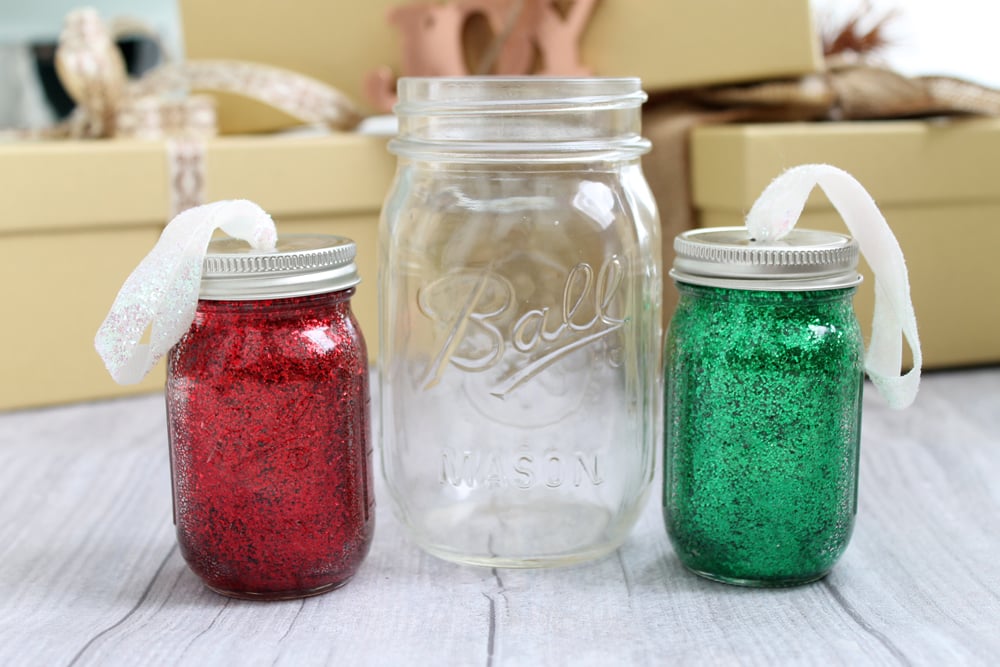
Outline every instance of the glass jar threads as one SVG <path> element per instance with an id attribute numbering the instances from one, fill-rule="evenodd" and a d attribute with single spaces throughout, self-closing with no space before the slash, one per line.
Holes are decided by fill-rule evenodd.
<path id="1" fill-rule="evenodd" d="M 368 552 L 374 526 L 367 356 L 364 338 L 349 307 L 357 282 L 354 242 L 334 236 L 280 236 L 275 252 L 259 253 L 235 238 L 211 242 L 204 260 L 200 297 L 192 326 L 169 353 L 166 391 L 176 529 L 181 552 L 192 570 L 213 590 L 232 597 L 264 599 L 297 598 L 321 593 L 348 582 Z"/>
<path id="2" fill-rule="evenodd" d="M 660 280 L 657 214 L 639 162 L 649 143 L 640 137 L 640 107 L 645 98 L 637 79 L 470 78 L 400 80 L 399 134 L 389 147 L 399 158 L 397 176 L 382 213 L 380 266 L 382 443 L 384 473 L 395 509 L 413 540 L 432 554 L 454 561 L 494 566 L 527 567 L 570 563 L 607 554 L 623 541 L 637 517 L 650 485 L 659 411 L 658 371 Z"/>
<path id="3" fill-rule="evenodd" d="M 851 302 L 857 282 L 858 245 L 850 236 L 794 229 L 782 241 L 753 241 L 744 228 L 709 228 L 687 232 L 676 238 L 673 277 L 680 292 L 680 302 L 670 324 L 665 345 L 665 468 L 663 505 L 667 529 L 677 555 L 687 568 L 710 579 L 752 586 L 785 586 L 809 582 L 825 575 L 843 553 L 852 532 L 856 510 L 864 349 Z"/>

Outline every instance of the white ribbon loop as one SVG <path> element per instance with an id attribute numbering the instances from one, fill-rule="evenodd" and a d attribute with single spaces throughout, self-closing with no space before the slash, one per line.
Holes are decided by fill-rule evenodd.
<path id="1" fill-rule="evenodd" d="M 188 209 L 176 216 L 165 228 L 155 246 L 126 280 L 95 337 L 95 346 L 114 380 L 120 384 L 135 384 L 142 380 L 157 362 L 189 329 L 196 310 L 205 252 L 215 230 L 220 229 L 230 236 L 247 241 L 255 250 L 266 251 L 275 249 L 276 229 L 269 215 L 257 205 L 247 200 L 228 200 Z M 151 328 L 148 344 L 139 343 L 145 332 Z"/>
<path id="2" fill-rule="evenodd" d="M 908 407 L 916 397 L 919 384 L 922 358 L 906 265 L 901 249 L 887 222 L 870 195 L 858 181 L 848 173 L 831 165 L 813 164 L 791 168 L 772 181 L 756 201 L 745 219 L 750 238 L 762 241 L 776 241 L 785 236 L 795 225 L 802 213 L 810 192 L 817 185 L 823 190 L 859 244 L 862 253 L 875 274 L 875 303 L 871 339 L 865 362 L 866 369 L 875 386 L 891 406 L 898 409 Z M 904 376 L 900 374 L 902 359 L 902 340 L 904 336 L 912 352 L 913 366 Z"/>

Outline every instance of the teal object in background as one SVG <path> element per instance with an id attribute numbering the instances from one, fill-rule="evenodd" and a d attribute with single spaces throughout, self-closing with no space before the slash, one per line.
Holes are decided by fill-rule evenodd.
<path id="1" fill-rule="evenodd" d="M 45 42 L 54 42 L 58 37 L 65 16 L 71 11 L 85 7 L 95 8 L 104 20 L 126 19 L 131 22 L 143 24 L 158 35 L 161 43 L 169 58 L 178 60 L 182 55 L 183 44 L 179 6 L 177 0 L 91 0 L 84 2 L 77 0 L 0 0 L 0 45 Z"/>
<path id="2" fill-rule="evenodd" d="M 183 40 L 179 8 L 176 0 L 49 0 L 0 0 L 0 129 L 39 129 L 50 126 L 68 115 L 73 103 L 59 84 L 54 68 L 54 54 L 65 16 L 71 11 L 89 6 L 97 10 L 104 21 L 119 28 L 118 41 L 131 75 L 136 76 L 162 61 L 179 61 L 183 59 Z"/>
<path id="3" fill-rule="evenodd" d="M 857 245 L 847 236 L 795 229 L 784 241 L 766 245 L 748 240 L 745 228 L 688 232 L 678 240 L 674 277 L 682 297 L 669 327 L 665 350 L 665 438 L 664 515 L 670 539 L 682 564 L 699 575 L 724 582 L 754 586 L 790 586 L 824 577 L 847 547 L 856 514 L 864 350 L 861 333 L 851 303 L 856 282 Z"/>

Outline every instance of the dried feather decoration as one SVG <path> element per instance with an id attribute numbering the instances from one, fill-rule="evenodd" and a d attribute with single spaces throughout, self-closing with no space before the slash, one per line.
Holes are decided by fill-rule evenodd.
<path id="1" fill-rule="evenodd" d="M 889 29 L 900 16 L 900 11 L 896 8 L 888 10 L 880 15 L 876 14 L 870 0 L 865 0 L 848 17 L 841 26 L 824 27 L 833 19 L 820 18 L 820 30 L 823 55 L 827 60 L 844 59 L 866 59 L 877 55 L 893 44 L 888 35 Z"/>

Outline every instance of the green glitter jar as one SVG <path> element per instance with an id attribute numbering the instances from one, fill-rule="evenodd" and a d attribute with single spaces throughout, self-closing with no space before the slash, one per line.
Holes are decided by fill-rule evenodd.
<path id="1" fill-rule="evenodd" d="M 689 570 L 711 579 L 748 586 L 791 586 L 819 579 L 830 570 L 848 545 L 856 512 L 864 353 L 862 336 L 851 302 L 857 283 L 858 244 L 850 237 L 826 232 L 794 229 L 780 241 L 757 242 L 742 227 L 693 230 L 675 239 L 677 257 L 672 274 L 681 295 L 669 328 L 665 346 L 665 466 L 663 507 L 667 529 L 678 557 Z"/>

